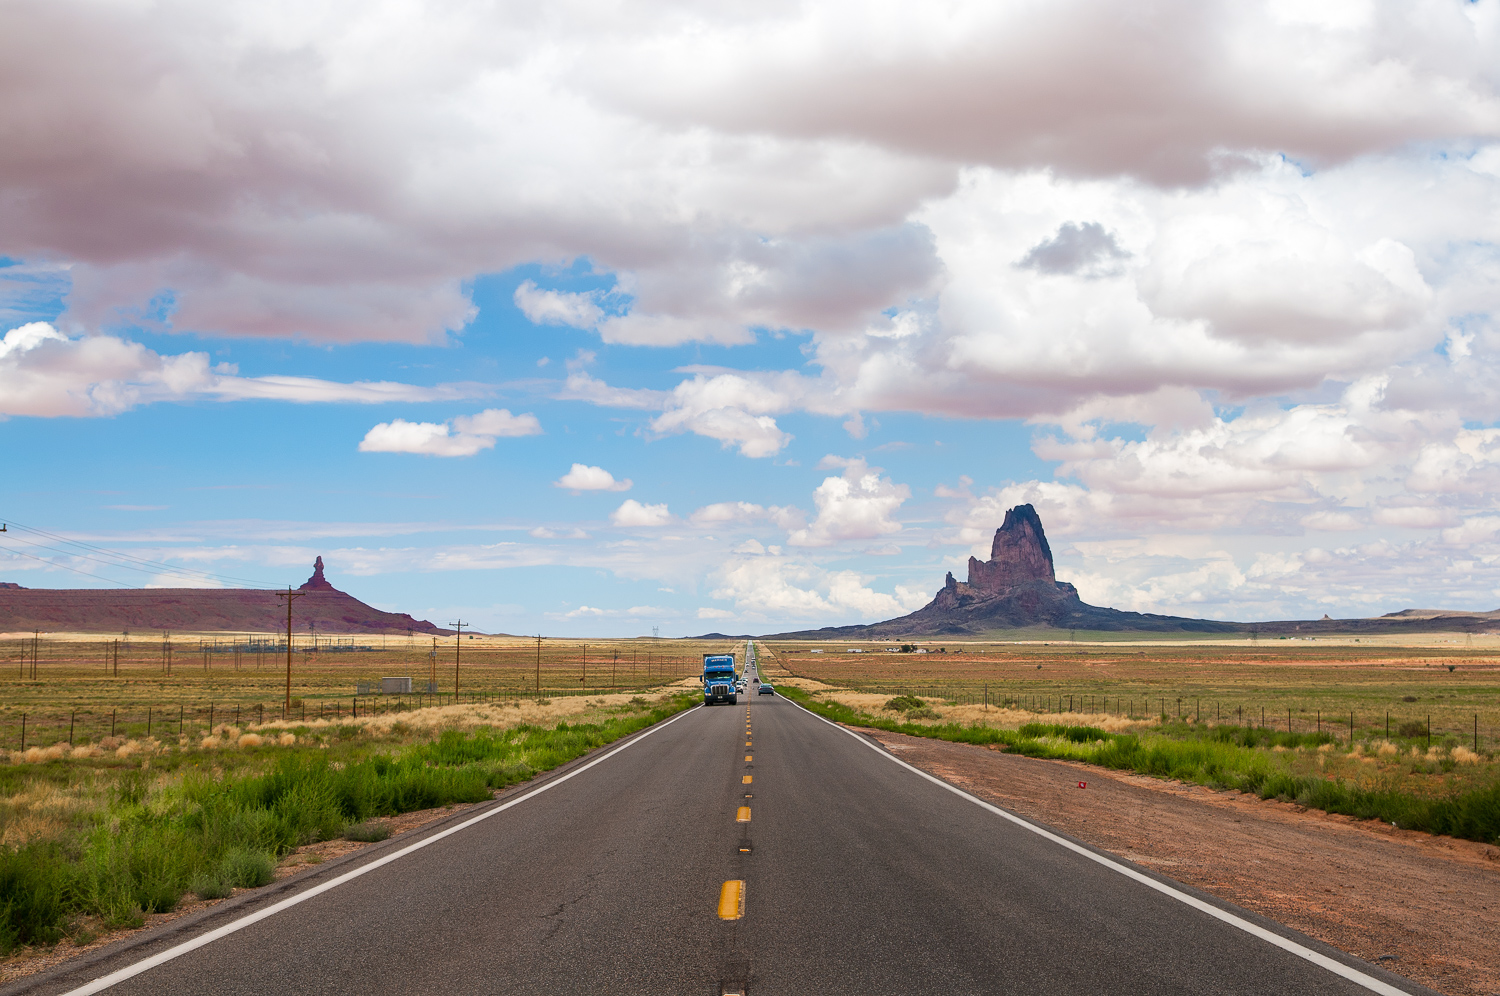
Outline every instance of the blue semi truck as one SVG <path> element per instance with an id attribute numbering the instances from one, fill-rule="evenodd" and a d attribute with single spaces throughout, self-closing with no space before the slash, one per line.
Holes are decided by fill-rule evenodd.
<path id="1" fill-rule="evenodd" d="M 703 665 L 704 705 L 711 705 L 721 702 L 732 704 L 737 702 L 735 658 L 733 654 L 703 655 Z"/>

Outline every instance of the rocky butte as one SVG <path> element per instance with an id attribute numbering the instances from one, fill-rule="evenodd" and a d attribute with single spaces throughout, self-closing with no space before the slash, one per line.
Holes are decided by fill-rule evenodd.
<path id="1" fill-rule="evenodd" d="M 271 633 L 285 630 L 286 607 L 273 590 L 239 589 L 30 589 L 11 583 L 0 583 L 0 632 L 75 632 L 115 633 L 141 631 Z M 300 634 L 315 629 L 318 634 L 399 633 L 447 634 L 452 632 L 404 613 L 383 612 L 335 588 L 325 577 L 321 555 L 315 561 L 312 576 L 298 588 L 308 596 L 294 600 L 293 627 Z"/>
<path id="2" fill-rule="evenodd" d="M 992 541 L 989 561 L 969 557 L 967 581 L 960 582 L 949 572 L 943 586 L 928 605 L 908 615 L 865 626 L 834 627 L 773 635 L 785 639 L 888 640 L 929 636 L 975 636 L 994 631 L 1039 628 L 1059 630 L 1259 634 L 1288 634 L 1450 631 L 1494 627 L 1500 612 L 1484 613 L 1406 611 L 1370 619 L 1238 623 L 1124 611 L 1085 604 L 1072 584 L 1056 580 L 1053 556 L 1039 516 L 1032 504 L 1022 504 L 1008 510 Z"/>

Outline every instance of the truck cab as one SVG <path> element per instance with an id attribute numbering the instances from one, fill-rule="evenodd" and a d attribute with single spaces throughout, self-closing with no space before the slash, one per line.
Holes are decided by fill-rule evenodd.
<path id="1" fill-rule="evenodd" d="M 704 705 L 713 705 L 722 702 L 729 704 L 737 704 L 737 673 L 735 667 L 735 658 L 733 654 L 704 655 L 703 664 Z"/>

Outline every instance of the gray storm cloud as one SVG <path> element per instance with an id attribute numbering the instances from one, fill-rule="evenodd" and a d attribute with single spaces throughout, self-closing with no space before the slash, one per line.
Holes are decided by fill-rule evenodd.
<path id="1" fill-rule="evenodd" d="M 641 3 L 607 14 L 563 4 L 539 12 L 510 5 L 264 5 L 17 0 L 0 12 L 0 253 L 67 264 L 71 279 L 66 328 L 103 326 L 169 293 L 168 326 L 219 334 L 433 342 L 461 329 L 474 312 L 463 286 L 478 273 L 581 256 L 628 276 L 638 307 L 600 332 L 617 342 L 744 341 L 749 327 L 852 330 L 932 289 L 947 265 L 911 223 L 923 206 L 951 195 L 968 169 L 1045 169 L 1070 177 L 1128 177 L 1173 188 L 1251 168 L 1267 150 L 1324 165 L 1426 142 L 1496 134 L 1494 3 L 1371 4 L 1366 15 L 1282 15 L 1276 5 L 1172 2 L 1144 12 L 1090 0 L 1047 5 L 958 4 L 940 17 L 917 6 L 876 11 L 839 3 L 723 10 Z"/>

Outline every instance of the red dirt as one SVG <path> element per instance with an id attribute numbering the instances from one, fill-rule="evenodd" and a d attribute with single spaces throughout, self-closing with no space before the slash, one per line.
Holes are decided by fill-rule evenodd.
<path id="1" fill-rule="evenodd" d="M 1392 955 L 1380 965 L 1433 989 L 1456 996 L 1489 996 L 1500 991 L 1500 933 L 1494 926 L 1500 907 L 1500 851 L 1492 846 L 1398 829 L 1375 821 L 1360 821 L 1271 800 L 1065 762 L 1004 754 L 995 749 L 861 729 L 904 760 L 986 800 L 1284 924 L 1368 961 Z"/>

